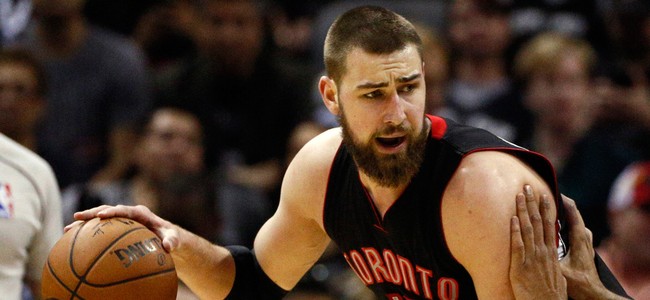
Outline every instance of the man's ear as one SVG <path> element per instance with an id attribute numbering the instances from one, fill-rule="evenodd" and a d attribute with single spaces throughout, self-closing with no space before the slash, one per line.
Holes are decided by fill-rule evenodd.
<path id="1" fill-rule="evenodd" d="M 336 84 L 332 79 L 326 76 L 322 76 L 319 81 L 319 91 L 321 95 L 323 101 L 328 110 L 333 114 L 338 116 L 340 111 L 338 99 L 338 92 Z"/>

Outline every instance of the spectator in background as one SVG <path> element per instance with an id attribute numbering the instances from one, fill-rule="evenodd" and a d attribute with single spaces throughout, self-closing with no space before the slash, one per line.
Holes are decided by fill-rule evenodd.
<path id="1" fill-rule="evenodd" d="M 638 0 L 616 1 L 608 18 L 609 30 L 617 58 L 612 62 L 603 66 L 599 79 L 598 91 L 600 96 L 598 111 L 599 122 L 608 124 L 615 128 L 620 140 L 628 141 L 643 152 L 646 159 L 650 159 L 650 105 L 650 2 Z"/>
<path id="2" fill-rule="evenodd" d="M 650 299 L 650 250 L 650 201 L 650 161 L 643 161 L 631 164 L 622 172 L 616 180 L 611 191 L 608 204 L 608 220 L 610 224 L 612 234 L 595 250 L 598 252 L 625 289 L 627 293 L 635 299 Z"/>
<path id="3" fill-rule="evenodd" d="M 594 49 L 600 57 L 610 57 L 612 53 L 612 47 L 607 34 L 606 23 L 606 16 L 612 11 L 609 4 L 612 0 L 526 0 L 522 1 L 512 1 L 511 25 L 512 29 L 512 36 L 516 45 L 521 45 L 538 34 L 545 32 L 555 32 L 586 40 Z"/>
<path id="4" fill-rule="evenodd" d="M 456 0 L 450 5 L 448 34 L 452 51 L 450 84 L 446 101 L 446 110 L 440 114 L 461 123 L 485 129 L 507 140 L 516 140 L 520 130 L 525 130 L 528 118 L 514 89 L 510 76 L 510 56 L 509 51 L 512 43 L 510 28 L 510 16 L 511 4 L 504 1 L 492 0 Z"/>
<path id="5" fill-rule="evenodd" d="M 45 102 L 45 94 L 46 88 L 44 72 L 40 64 L 28 51 L 21 49 L 0 49 L 0 132 L 34 152 L 38 152 L 37 145 L 37 127 L 42 118 Z"/>
<path id="6" fill-rule="evenodd" d="M 62 188 L 73 182 L 85 182 L 91 180 L 97 184 L 120 177 L 126 169 L 135 136 L 131 123 L 147 112 L 150 106 L 150 93 L 143 54 L 128 40 L 88 24 L 82 14 L 84 0 L 33 0 L 34 14 L 34 24 L 19 43 L 32 51 L 43 63 L 49 85 L 43 126 L 39 129 L 38 148 L 41 154 L 52 166 Z"/>
<path id="7" fill-rule="evenodd" d="M 191 2 L 187 0 L 177 0 L 165 1 L 155 0 L 156 3 L 149 6 L 135 22 L 135 26 L 129 34 L 133 39 L 144 51 L 148 61 L 148 66 L 152 76 L 157 77 L 157 73 L 166 72 L 167 68 L 172 68 L 184 58 L 192 54 L 196 51 L 194 43 L 191 37 L 192 33 L 196 26 L 196 21 Z M 122 5 L 126 6 L 125 9 L 135 1 L 124 1 Z"/>
<path id="8" fill-rule="evenodd" d="M 129 175 L 98 187 L 91 185 L 74 185 L 64 191 L 64 213 L 67 224 L 73 221 L 72 215 L 75 211 L 103 204 L 143 205 L 159 214 L 164 215 L 175 223 L 186 227 L 209 240 L 216 241 L 218 224 L 216 220 L 215 198 L 205 165 L 202 125 L 197 117 L 188 111 L 171 107 L 162 107 L 154 110 L 143 126 L 134 150 L 134 165 Z"/>
<path id="9" fill-rule="evenodd" d="M 162 103 L 173 103 L 198 113 L 206 123 L 208 161 L 211 168 L 217 171 L 217 180 L 222 209 L 231 212 L 223 224 L 229 234 L 223 242 L 250 245 L 258 229 L 274 210 L 273 203 L 278 202 L 274 194 L 280 182 L 288 139 L 292 129 L 302 118 L 306 118 L 309 112 L 307 93 L 310 87 L 282 72 L 270 55 L 269 46 L 265 30 L 264 11 L 261 2 L 253 0 L 234 1 L 218 0 L 209 0 L 196 3 L 197 24 L 193 34 L 198 51 L 196 56 L 190 57 L 161 81 L 158 100 Z M 236 227 L 229 225 L 234 222 L 249 221 L 249 225 Z"/>
<path id="10" fill-rule="evenodd" d="M 100 186 L 76 184 L 65 189 L 63 195 L 63 210 L 67 224 L 73 221 L 72 214 L 77 210 L 104 204 L 143 205 L 174 222 L 211 241 L 217 241 L 220 225 L 215 203 L 216 198 L 204 160 L 204 138 L 202 125 L 197 117 L 190 112 L 174 107 L 158 107 L 148 117 L 142 125 L 134 151 L 134 164 L 128 175 Z M 181 282 L 179 288 L 179 299 L 199 299 Z"/>
<path id="11" fill-rule="evenodd" d="M 89 23 L 130 38 L 142 49 L 146 57 L 149 70 L 154 77 L 157 72 L 162 72 L 183 57 L 193 52 L 194 48 L 193 42 L 190 36 L 196 20 L 191 12 L 192 0 L 141 0 L 137 1 L 125 0 L 87 0 L 83 12 Z"/>
<path id="12" fill-rule="evenodd" d="M 650 73 L 650 2 L 643 0 L 612 0 L 611 8 L 605 19 L 608 25 L 607 29 L 612 43 L 613 50 L 617 59 L 621 60 L 627 68 L 636 69 L 636 72 Z"/>
<path id="13" fill-rule="evenodd" d="M 449 78 L 449 51 L 447 43 L 437 31 L 429 26 L 419 23 L 413 23 L 422 41 L 423 48 L 422 57 L 424 64 L 424 72 L 426 87 L 426 102 L 425 107 L 426 113 L 435 115 L 444 114 L 445 106 L 445 99 L 448 88 Z"/>
<path id="14" fill-rule="evenodd" d="M 597 101 L 591 74 L 596 62 L 594 49 L 584 40 L 572 38 L 556 33 L 546 33 L 536 37 L 523 46 L 515 60 L 515 72 L 522 85 L 525 105 L 532 111 L 534 123 L 529 139 L 521 141 L 520 145 L 544 154 L 553 164 L 557 172 L 560 189 L 563 193 L 574 199 L 584 218 L 586 224 L 593 232 L 595 246 L 607 235 L 606 212 L 607 195 L 611 185 L 618 173 L 638 155 L 632 150 L 618 143 L 609 136 L 594 128 L 594 105 Z"/>
<path id="15" fill-rule="evenodd" d="M 650 82 L 643 72 L 628 71 L 624 66 L 620 64 L 603 65 L 597 74 L 595 91 L 598 95 L 595 107 L 598 128 L 609 131 L 611 136 L 616 139 L 618 143 L 626 144 L 640 151 L 645 159 L 650 159 L 650 121 Z M 638 65 L 631 70 L 637 69 Z"/>
<path id="16" fill-rule="evenodd" d="M 267 56 L 273 61 L 279 72 L 290 78 L 294 84 L 304 88 L 300 92 L 301 102 L 309 99 L 301 97 L 312 97 L 311 90 L 318 78 L 317 74 L 321 69 L 314 64 L 312 45 L 316 29 L 316 23 L 317 14 L 332 0 L 314 0 L 310 1 L 292 0 L 277 0 L 269 2 L 266 17 L 268 25 L 268 40 L 271 45 L 270 52 Z M 313 109 L 320 108 L 320 101 L 312 105 Z"/>
<path id="17" fill-rule="evenodd" d="M 41 275 L 51 247 L 56 243 L 62 234 L 63 224 L 61 218 L 61 200 L 58 186 L 52 170 L 46 162 L 31 151 L 0 133 L 0 291 L 2 291 L 2 299 L 13 300 L 25 299 L 21 296 L 23 289 L 27 291 L 26 299 L 40 299 L 40 283 Z M 0 86 L 0 92 L 4 93 L 5 86 Z M 36 93 L 35 87 L 31 86 L 31 92 Z"/>
<path id="18" fill-rule="evenodd" d="M 272 41 L 279 53 L 283 56 L 286 61 L 291 61 L 301 65 L 308 64 L 312 64 L 311 49 L 310 50 L 316 15 L 330 0 L 316 0 L 310 1 L 288 0 L 277 0 L 272 2 L 271 11 L 268 17 L 269 21 Z"/>

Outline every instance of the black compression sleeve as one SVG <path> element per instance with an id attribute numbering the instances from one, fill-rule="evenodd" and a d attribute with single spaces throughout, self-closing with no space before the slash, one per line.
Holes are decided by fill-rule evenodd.
<path id="1" fill-rule="evenodd" d="M 231 300 L 247 300 L 252 299 L 271 300 L 282 299 L 288 292 L 280 287 L 271 280 L 261 268 L 254 254 L 254 252 L 243 246 L 227 246 L 226 249 L 229 250 L 234 259 L 236 268 L 235 273 L 235 280 L 232 288 L 226 299 Z"/>

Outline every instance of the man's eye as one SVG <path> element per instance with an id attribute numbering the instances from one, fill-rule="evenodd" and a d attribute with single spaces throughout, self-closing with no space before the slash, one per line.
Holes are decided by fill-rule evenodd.
<path id="1" fill-rule="evenodd" d="M 367 93 L 363 95 L 363 97 L 371 99 L 380 97 L 383 94 L 379 91 L 372 91 L 374 92 Z"/>
<path id="2" fill-rule="evenodd" d="M 411 84 L 407 85 L 406 85 L 401 88 L 401 92 L 409 92 L 413 91 L 416 87 L 415 85 Z"/>

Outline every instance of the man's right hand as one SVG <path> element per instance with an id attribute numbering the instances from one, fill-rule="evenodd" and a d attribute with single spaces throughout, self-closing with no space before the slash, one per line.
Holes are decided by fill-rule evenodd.
<path id="1" fill-rule="evenodd" d="M 103 205 L 88 210 L 77 212 L 73 215 L 76 221 L 68 225 L 64 229 L 65 233 L 77 224 L 97 217 L 101 218 L 120 217 L 129 218 L 142 224 L 148 228 L 161 238 L 163 246 L 167 252 L 171 252 L 179 246 L 179 228 L 170 222 L 159 217 L 146 207 L 141 205 L 133 206 L 118 205 L 116 206 Z"/>

